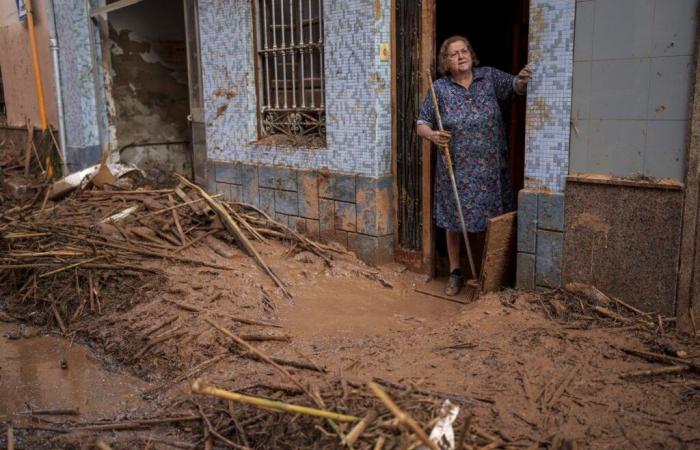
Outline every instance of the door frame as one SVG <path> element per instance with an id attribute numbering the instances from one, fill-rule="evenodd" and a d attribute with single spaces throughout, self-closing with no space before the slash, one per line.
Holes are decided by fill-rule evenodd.
<path id="1" fill-rule="evenodd" d="M 397 177 L 398 153 L 398 122 L 397 99 L 398 81 L 396 76 L 397 70 L 397 59 L 396 0 L 391 0 L 391 70 L 393 75 L 391 89 L 392 133 L 392 153 L 391 164 L 393 179 L 393 220 L 394 250 L 395 260 L 405 264 L 413 271 L 433 275 L 435 268 L 434 253 L 435 249 L 434 234 L 434 224 L 432 218 L 432 182 L 433 160 L 430 143 L 421 138 L 421 188 L 422 192 L 421 201 L 421 251 L 404 250 L 399 247 L 399 220 L 398 215 L 399 201 Z M 428 70 L 434 72 L 435 50 L 435 35 L 436 31 L 435 14 L 436 0 L 422 0 L 421 4 L 420 51 L 420 90 L 422 94 L 428 91 L 430 82 L 426 74 Z"/>
<path id="2" fill-rule="evenodd" d="M 203 84 L 201 56 L 201 42 L 199 20 L 199 0 L 183 0 L 182 4 L 184 11 L 186 54 L 188 78 L 189 106 L 190 113 L 188 119 L 190 126 L 190 146 L 192 170 L 192 180 L 201 185 L 205 185 L 207 181 L 207 155 L 205 114 Z"/>

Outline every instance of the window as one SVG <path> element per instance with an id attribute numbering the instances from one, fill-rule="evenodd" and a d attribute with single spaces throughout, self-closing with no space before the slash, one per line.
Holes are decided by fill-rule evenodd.
<path id="1" fill-rule="evenodd" d="M 257 69 L 260 109 L 259 121 L 262 141 L 270 143 L 319 147 L 325 145 L 325 103 L 323 57 L 323 0 L 258 0 L 258 65 Z"/>

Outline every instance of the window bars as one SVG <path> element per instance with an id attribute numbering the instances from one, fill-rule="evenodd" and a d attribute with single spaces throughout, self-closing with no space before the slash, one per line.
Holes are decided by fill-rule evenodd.
<path id="1" fill-rule="evenodd" d="M 289 136 L 319 137 L 325 139 L 325 95 L 323 59 L 323 0 L 258 0 L 258 69 L 261 131 L 264 136 L 281 134 Z"/>

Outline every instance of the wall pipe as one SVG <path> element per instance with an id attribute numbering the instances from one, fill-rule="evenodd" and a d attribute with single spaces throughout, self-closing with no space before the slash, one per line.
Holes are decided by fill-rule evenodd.
<path id="1" fill-rule="evenodd" d="M 46 0 L 47 19 L 47 25 L 50 49 L 52 57 L 54 80 L 54 84 L 57 108 L 59 133 L 59 144 L 60 148 L 58 150 L 62 158 L 62 175 L 66 176 L 69 172 L 67 161 L 67 142 L 63 101 L 61 75 L 60 73 L 59 58 L 60 48 L 57 33 L 54 5 L 54 0 Z"/>
<path id="2" fill-rule="evenodd" d="M 35 34 L 34 17 L 33 7 L 31 0 L 25 0 L 25 4 L 27 15 L 28 28 L 33 62 L 36 85 L 39 103 L 41 122 L 42 130 L 47 130 L 47 123 L 45 103 L 38 53 Z"/>

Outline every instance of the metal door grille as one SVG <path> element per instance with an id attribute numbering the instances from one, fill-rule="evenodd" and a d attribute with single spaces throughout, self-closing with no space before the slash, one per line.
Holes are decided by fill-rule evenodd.
<path id="1" fill-rule="evenodd" d="M 279 134 L 290 136 L 314 136 L 325 137 L 325 123 L 323 49 L 323 0 L 258 0 L 258 22 L 259 26 L 258 47 L 258 67 L 261 129 L 264 136 Z"/>
<path id="2" fill-rule="evenodd" d="M 420 31 L 422 2 L 414 0 L 396 0 L 397 38 L 397 116 L 397 170 L 396 179 L 398 190 L 398 244 L 401 249 L 420 251 L 422 247 L 422 191 L 421 187 L 422 179 L 421 142 L 416 132 L 416 122 L 420 101 Z"/>

